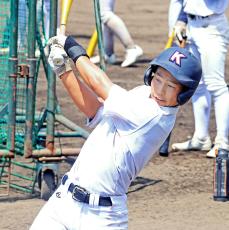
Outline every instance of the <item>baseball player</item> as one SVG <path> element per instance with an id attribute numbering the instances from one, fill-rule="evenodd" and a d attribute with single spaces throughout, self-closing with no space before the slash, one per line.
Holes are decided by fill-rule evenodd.
<path id="1" fill-rule="evenodd" d="M 141 47 L 135 44 L 125 24 L 121 18 L 114 13 L 114 10 L 115 0 L 100 0 L 101 16 L 101 20 L 103 24 L 103 35 L 104 41 L 105 57 L 105 61 L 110 64 L 115 64 L 116 60 L 116 57 L 114 51 L 114 36 L 116 36 L 120 41 L 124 47 L 126 51 L 125 60 L 121 63 L 121 67 L 127 67 L 131 65 L 136 62 L 139 57 L 143 54 L 143 51 Z M 98 63 L 99 61 L 99 56 L 96 56 L 91 58 L 91 62 Z"/>
<path id="2" fill-rule="evenodd" d="M 175 150 L 208 150 L 207 157 L 215 157 L 215 149 L 220 147 L 224 149 L 229 150 L 229 95 L 227 86 L 225 80 L 225 64 L 227 49 L 229 38 L 229 28 L 227 19 L 224 13 L 228 6 L 228 0 L 215 1 L 213 0 L 171 0 L 170 6 L 173 10 L 176 4 L 176 9 L 180 9 L 180 13 L 174 28 L 178 40 L 182 40 L 181 35 L 186 29 L 190 44 L 189 49 L 193 51 L 200 58 L 202 66 L 203 74 L 202 79 L 198 88 L 192 99 L 195 123 L 195 131 L 193 137 L 189 140 L 185 142 L 172 144 L 172 148 Z M 213 149 L 209 133 L 209 121 L 211 106 L 211 99 L 214 103 L 217 131 Z M 170 12 L 170 25 L 173 24 L 173 14 L 171 9 Z"/>
<path id="3" fill-rule="evenodd" d="M 64 86 L 76 105 L 89 119 L 88 125 L 94 129 L 84 144 L 78 157 L 70 171 L 64 175 L 59 187 L 42 209 L 31 226 L 31 230 L 44 229 L 106 230 L 105 229 L 119 230 L 128 229 L 127 193 L 129 185 L 165 140 L 174 125 L 178 106 L 186 103 L 193 94 L 199 82 L 201 75 L 201 67 L 198 60 L 186 50 L 179 48 L 171 48 L 164 51 L 151 61 L 149 66 L 145 73 L 144 78 L 145 85 L 140 86 L 129 91 L 111 82 L 107 75 L 89 60 L 83 47 L 76 42 L 72 36 L 65 37 L 60 35 L 49 39 L 52 45 L 49 60 L 51 67 L 60 78 Z M 68 65 L 67 55 L 73 60 L 82 80 L 74 76 Z M 57 53 L 65 57 L 65 64 L 58 66 L 54 64 L 53 58 Z"/>

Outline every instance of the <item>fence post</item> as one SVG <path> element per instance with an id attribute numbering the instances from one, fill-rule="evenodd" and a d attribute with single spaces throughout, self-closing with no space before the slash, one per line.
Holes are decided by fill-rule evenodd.
<path id="1" fill-rule="evenodd" d="M 101 21 L 100 9 L 100 5 L 99 0 L 94 0 L 94 6 L 95 16 L 96 28 L 98 36 L 98 45 L 100 60 L 100 68 L 105 71 L 105 61 L 104 59 L 105 55 L 103 41 L 103 35 Z"/>
<path id="2" fill-rule="evenodd" d="M 46 148 L 53 152 L 54 148 L 54 131 L 55 115 L 56 99 L 55 95 L 56 91 L 56 77 L 54 73 L 51 69 L 51 67 L 48 67 L 48 80 L 47 99 L 47 124 L 46 143 Z M 56 35 L 57 21 L 57 0 L 51 0 L 50 3 L 51 4 L 50 11 L 50 32 L 49 37 L 55 36 Z"/>
<path id="3" fill-rule="evenodd" d="M 29 67 L 29 72 L 28 76 L 24 76 L 26 77 L 26 117 L 25 130 L 24 151 L 24 156 L 29 158 L 32 154 L 33 148 L 33 134 L 35 106 L 35 101 L 34 82 L 34 78 L 36 74 L 36 60 L 35 56 L 36 34 L 36 0 L 30 0 L 29 3 L 29 7 L 28 28 L 28 56 L 27 60 Z"/>
<path id="4" fill-rule="evenodd" d="M 18 0 L 11 0 L 10 3 L 10 29 L 9 50 L 9 75 L 8 96 L 8 108 L 9 114 L 8 121 L 7 142 L 7 149 L 13 152 L 15 148 L 15 140 L 16 118 L 16 96 L 17 74 L 17 67 L 18 61 L 17 56 L 18 24 Z"/>

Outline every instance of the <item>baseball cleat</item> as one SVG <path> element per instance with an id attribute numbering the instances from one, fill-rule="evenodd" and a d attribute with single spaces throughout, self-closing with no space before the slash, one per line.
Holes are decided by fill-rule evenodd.
<path id="1" fill-rule="evenodd" d="M 222 141 L 221 142 L 219 141 L 215 141 L 215 143 L 213 147 L 211 149 L 206 155 L 206 157 L 210 158 L 214 158 L 216 157 L 216 153 L 219 148 L 225 149 L 225 150 L 229 151 L 229 145 Z"/>
<path id="2" fill-rule="evenodd" d="M 136 62 L 139 57 L 143 54 L 143 52 L 142 48 L 137 45 L 136 44 L 134 48 L 130 48 L 126 50 L 126 53 L 125 60 L 122 62 L 121 67 L 127 67 L 131 65 Z"/>
<path id="3" fill-rule="evenodd" d="M 216 156 L 216 152 L 218 148 L 218 146 L 214 145 L 213 149 L 212 147 L 211 149 L 208 153 L 207 151 L 206 157 L 211 158 L 215 158 Z"/>
<path id="4" fill-rule="evenodd" d="M 116 62 L 116 58 L 115 54 L 111 54 L 110 56 L 106 55 L 105 56 L 105 62 L 108 64 L 115 64 Z M 98 64 L 100 61 L 100 56 L 98 55 L 96 56 L 94 56 L 90 58 L 90 61 L 94 63 L 94 64 Z"/>
<path id="5" fill-rule="evenodd" d="M 176 143 L 172 144 L 172 149 L 175 151 L 184 150 L 182 151 L 196 150 L 205 151 L 209 151 L 211 149 L 212 145 L 210 138 L 211 137 L 208 137 L 204 140 L 202 140 L 196 137 L 193 137 L 193 138 L 187 141 L 180 143 Z"/>

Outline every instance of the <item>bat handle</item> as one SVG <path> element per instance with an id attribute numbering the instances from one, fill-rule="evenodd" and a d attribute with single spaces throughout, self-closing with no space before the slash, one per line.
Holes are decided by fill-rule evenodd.
<path id="1" fill-rule="evenodd" d="M 160 156 L 167 157 L 169 156 L 169 144 L 171 135 L 171 131 L 169 135 L 167 138 L 161 146 L 159 150 L 159 152 Z"/>
<path id="2" fill-rule="evenodd" d="M 180 44 L 181 49 L 182 48 L 185 48 L 187 40 L 187 37 L 184 37 Z"/>
<path id="3" fill-rule="evenodd" d="M 182 41 L 180 42 L 180 46 L 181 48 L 185 48 L 187 39 L 187 37 L 186 33 L 183 32 L 182 35 Z"/>
<path id="4" fill-rule="evenodd" d="M 65 24 L 61 24 L 60 27 L 59 33 L 63 35 L 65 35 L 66 31 L 66 25 Z"/>
<path id="5" fill-rule="evenodd" d="M 53 58 L 53 64 L 56 65 L 63 65 L 64 63 L 64 58 L 63 56 L 59 54 L 55 54 L 55 56 Z M 66 24 L 61 24 L 60 27 L 59 34 L 65 35 L 66 28 Z"/>

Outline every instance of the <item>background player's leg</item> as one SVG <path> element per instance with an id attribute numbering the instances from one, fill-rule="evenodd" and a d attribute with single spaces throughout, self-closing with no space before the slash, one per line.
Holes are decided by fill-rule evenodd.
<path id="1" fill-rule="evenodd" d="M 203 83 L 201 84 L 200 84 L 197 90 L 193 96 L 192 99 L 193 108 L 195 124 L 195 131 L 194 136 L 202 140 L 207 139 L 205 138 L 209 137 L 209 122 L 211 106 L 211 96 L 209 92 L 207 91 L 206 87 Z"/>
<path id="2" fill-rule="evenodd" d="M 115 14 L 111 14 L 108 20 L 105 24 L 106 24 L 108 28 L 110 28 L 113 32 L 118 38 L 126 49 L 133 48 L 135 44 L 125 24 L 122 19 Z"/>
<path id="3" fill-rule="evenodd" d="M 229 39 L 229 29 L 227 20 L 224 15 L 219 15 L 216 17 L 210 17 L 204 20 L 201 20 L 202 24 L 202 27 L 193 27 L 191 33 L 192 31 L 192 36 L 196 43 L 201 57 L 202 68 L 203 74 L 203 81 L 212 97 L 214 104 L 216 119 L 217 132 L 215 140 L 215 145 L 224 148 L 229 149 L 228 133 L 229 125 L 228 119 L 229 115 L 229 107 L 228 103 L 224 103 L 229 99 L 228 90 L 225 80 L 225 64 L 227 51 L 227 47 Z M 208 156 L 215 155 L 214 147 L 207 155 Z M 206 27 L 205 25 L 211 25 Z M 210 48 L 214 46 L 214 49 Z"/>
<path id="4" fill-rule="evenodd" d="M 100 1 L 101 7 L 101 18 L 104 25 L 104 29 L 106 27 L 110 29 L 114 35 L 118 38 L 126 50 L 126 54 L 125 59 L 121 65 L 123 67 L 129 66 L 130 65 L 134 63 L 137 59 L 139 57 L 143 54 L 143 52 L 141 48 L 135 44 L 125 24 L 122 19 L 113 12 L 114 10 L 114 1 L 110 0 L 109 1 L 103 0 Z M 104 40 L 106 39 L 105 37 Z"/>
<path id="5" fill-rule="evenodd" d="M 209 123 L 211 107 L 211 97 L 202 79 L 195 93 L 192 98 L 193 112 L 194 113 L 195 129 L 193 137 L 191 139 L 184 142 L 179 143 L 175 143 L 172 145 L 172 149 L 175 150 L 203 150 L 207 151 L 210 150 L 212 145 L 211 140 L 209 134 Z M 191 53 L 193 53 L 197 58 L 201 59 L 200 56 L 198 49 L 193 40 L 191 40 L 191 44 L 187 46 Z"/>
<path id="6" fill-rule="evenodd" d="M 110 28 L 104 25 L 103 31 L 104 41 L 104 47 L 106 55 L 111 56 L 113 53 L 114 55 L 114 38 L 113 33 L 110 29 Z"/>

